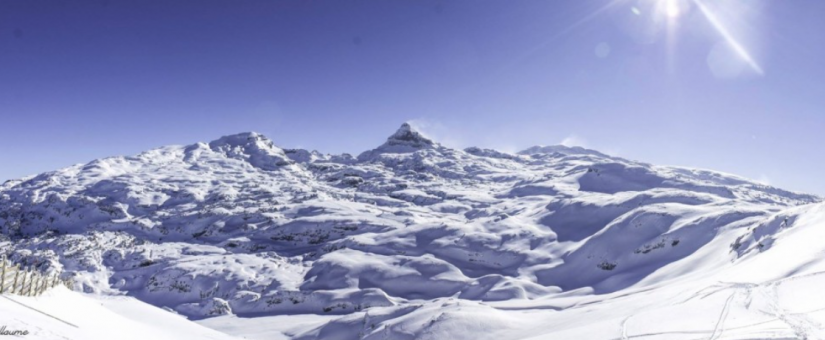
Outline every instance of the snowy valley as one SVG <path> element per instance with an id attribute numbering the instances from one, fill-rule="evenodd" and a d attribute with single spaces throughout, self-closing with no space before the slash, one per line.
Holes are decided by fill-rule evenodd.
<path id="1" fill-rule="evenodd" d="M 441 145 L 405 123 L 381 145 L 359 155 L 330 155 L 299 149 L 281 149 L 262 134 L 244 133 L 192 145 L 162 147 L 130 157 L 112 157 L 5 183 L 0 186 L 0 251 L 16 262 L 46 270 L 62 270 L 77 290 L 97 299 L 127 299 L 124 295 L 161 308 L 151 315 L 190 320 L 239 338 L 274 339 L 825 339 L 825 274 L 825 205 L 818 196 L 787 191 L 731 175 L 706 170 L 650 165 L 578 147 L 533 147 L 515 154 L 480 148 L 454 149 Z M 189 325 L 202 334 L 222 338 L 199 325 Z M 63 290 L 51 294 L 63 299 L 78 298 Z"/>

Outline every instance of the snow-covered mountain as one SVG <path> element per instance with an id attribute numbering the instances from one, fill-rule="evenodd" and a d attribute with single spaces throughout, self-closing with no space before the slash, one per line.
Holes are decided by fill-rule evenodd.
<path id="1" fill-rule="evenodd" d="M 61 267 L 84 292 L 123 293 L 196 319 L 225 315 L 203 323 L 219 328 L 241 321 L 233 316 L 281 318 L 298 315 L 317 315 L 316 322 L 281 333 L 297 339 L 416 338 L 516 339 L 554 335 L 558 338 L 628 338 L 629 317 L 650 310 L 683 314 L 686 321 L 727 312 L 732 299 L 741 299 L 750 308 L 755 288 L 775 295 L 779 280 L 825 269 L 818 261 L 825 248 L 813 242 L 825 225 L 825 208 L 818 197 L 778 189 L 731 175 L 703 170 L 645 164 L 577 147 L 533 147 L 515 154 L 477 148 L 461 150 L 445 147 L 405 124 L 383 144 L 356 157 L 280 148 L 261 134 L 249 133 L 227 136 L 208 143 L 157 148 L 132 157 L 110 157 L 0 185 L 0 247 L 15 260 L 44 268 Z M 715 305 L 710 300 L 681 300 L 694 294 L 711 296 L 728 288 L 737 293 Z M 803 326 L 771 327 L 772 334 L 813 334 Z M 700 331 L 716 337 L 722 330 L 716 317 Z M 746 284 L 717 283 L 723 277 L 731 281 L 756 280 Z M 670 310 L 677 299 L 684 310 Z M 702 302 L 716 307 L 708 314 Z"/>

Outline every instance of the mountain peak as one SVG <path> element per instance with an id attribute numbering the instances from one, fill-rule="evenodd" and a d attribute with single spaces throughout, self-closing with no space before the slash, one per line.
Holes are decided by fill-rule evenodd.
<path id="1" fill-rule="evenodd" d="M 225 154 L 228 158 L 244 159 L 250 162 L 253 166 L 267 170 L 275 170 L 282 166 L 287 165 L 292 163 L 281 148 L 277 147 L 272 141 L 261 134 L 254 132 L 246 132 L 222 137 L 209 143 L 209 148 L 213 151 Z"/>
<path id="2" fill-rule="evenodd" d="M 359 155 L 358 159 L 363 161 L 380 154 L 388 153 L 392 154 L 397 153 L 410 153 L 424 149 L 431 149 L 440 147 L 440 145 L 427 137 L 416 129 L 410 124 L 405 121 L 394 134 L 387 138 L 386 142 L 377 148 L 372 150 L 366 151 Z"/>
<path id="3" fill-rule="evenodd" d="M 416 148 L 423 148 L 435 146 L 436 143 L 424 135 L 407 122 L 404 122 L 396 132 L 387 139 L 386 145 L 392 146 L 399 145 L 408 146 Z"/>
<path id="4" fill-rule="evenodd" d="M 257 144 L 258 141 L 262 141 L 266 144 L 271 144 L 271 142 L 267 143 L 269 140 L 264 136 L 256 132 L 244 132 L 225 136 L 223 136 L 220 138 L 209 143 L 213 147 L 226 145 L 237 146 L 244 146 Z"/>

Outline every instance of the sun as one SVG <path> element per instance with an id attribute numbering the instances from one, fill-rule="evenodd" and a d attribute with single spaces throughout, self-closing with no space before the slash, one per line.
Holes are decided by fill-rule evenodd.
<path id="1" fill-rule="evenodd" d="M 664 8 L 664 14 L 669 18 L 674 19 L 679 17 L 682 13 L 682 11 L 678 2 L 678 0 L 663 0 L 665 1 Z"/>

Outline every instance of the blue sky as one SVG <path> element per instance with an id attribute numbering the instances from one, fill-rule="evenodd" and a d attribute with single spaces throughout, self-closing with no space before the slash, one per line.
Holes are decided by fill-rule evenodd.
<path id="1" fill-rule="evenodd" d="M 790 189 L 825 195 L 825 182 L 820 179 L 825 160 L 821 146 L 825 144 L 825 66 L 825 2 L 816 0 L 703 0 L 602 0 L 306 1 L 39 1 L 7 0 L 0 5 L 0 181 L 46 171 L 106 156 L 132 154 L 157 146 L 214 140 L 222 135 L 251 130 L 264 133 L 282 147 L 301 147 L 331 153 L 358 153 L 378 145 L 403 122 L 411 120 L 450 147 L 482 146 L 514 151 L 538 144 L 577 144 L 649 163 L 702 167 L 738 174 Z"/>

